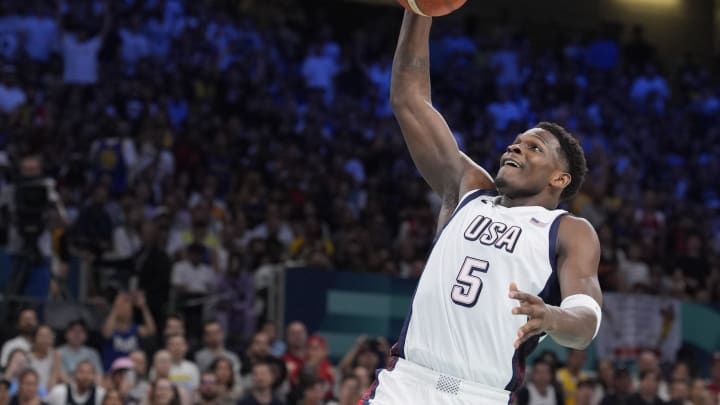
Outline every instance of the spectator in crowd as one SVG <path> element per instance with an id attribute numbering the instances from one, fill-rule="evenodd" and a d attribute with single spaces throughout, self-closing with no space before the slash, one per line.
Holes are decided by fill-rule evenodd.
<path id="1" fill-rule="evenodd" d="M 638 391 L 630 396 L 628 400 L 628 405 L 661 405 L 667 403 L 658 397 L 658 390 L 660 378 L 660 374 L 658 370 L 648 370 L 646 371 L 641 371 L 639 375 L 639 384 Z"/>
<path id="2" fill-rule="evenodd" d="M 157 328 L 162 331 L 165 327 L 164 322 L 170 295 L 171 285 L 172 263 L 168 255 L 162 248 L 158 226 L 155 222 L 145 221 L 140 226 L 140 246 L 134 257 L 133 263 L 135 271 L 138 275 L 138 287 L 143 291 L 153 291 L 147 298 L 147 304 L 153 319 L 158 320 Z"/>
<path id="3" fill-rule="evenodd" d="M 62 374 L 62 368 L 60 354 L 54 347 L 55 334 L 48 325 L 41 325 L 36 330 L 30 354 L 30 366 L 37 372 L 39 380 L 38 384 L 45 392 L 49 392 L 51 388 L 66 378 Z"/>
<path id="4" fill-rule="evenodd" d="M 593 399 L 595 388 L 595 384 L 593 380 L 584 380 L 579 382 L 577 386 L 576 397 L 576 405 L 593 405 Z"/>
<path id="5" fill-rule="evenodd" d="M 268 363 L 271 367 L 273 375 L 273 389 L 276 390 L 286 380 L 287 376 L 286 363 L 277 356 L 270 352 L 269 339 L 267 334 L 261 331 L 255 334 L 247 348 L 242 362 L 240 386 L 246 391 L 251 389 L 252 385 L 251 377 L 252 367 L 255 363 L 262 362 Z"/>
<path id="6" fill-rule="evenodd" d="M 112 389 L 117 390 L 121 397 L 124 404 L 128 404 L 139 405 L 142 399 L 133 397 L 131 393 L 133 389 L 135 381 L 134 370 L 134 365 L 132 361 L 129 357 L 121 357 L 114 360 L 108 373 L 108 390 Z"/>
<path id="7" fill-rule="evenodd" d="M 277 329 L 275 322 L 271 321 L 266 321 L 262 326 L 260 331 L 266 335 L 269 342 L 270 350 L 270 354 L 276 357 L 280 357 L 284 354 L 286 349 L 285 342 L 278 338 Z"/>
<path id="8" fill-rule="evenodd" d="M 326 382 L 327 391 L 325 397 L 327 400 L 333 397 L 333 389 L 336 373 L 334 368 L 327 357 L 328 353 L 327 342 L 322 336 L 317 335 L 313 335 L 308 338 L 307 351 L 307 356 L 301 373 L 305 374 L 314 375 Z"/>
<path id="9" fill-rule="evenodd" d="M 707 385 L 707 389 L 714 398 L 720 399 L 720 352 L 713 353 L 713 359 L 712 364 L 710 370 L 710 379 Z"/>
<path id="10" fill-rule="evenodd" d="M 181 314 L 173 313 L 175 314 L 170 314 L 166 317 L 165 326 L 163 330 L 162 339 L 164 343 L 169 337 L 177 335 L 186 336 L 186 331 L 184 318 Z"/>
<path id="11" fill-rule="evenodd" d="M 287 325 L 286 332 L 286 340 L 287 350 L 283 357 L 288 373 L 290 382 L 292 386 L 296 386 L 307 355 L 307 330 L 305 326 L 302 322 L 296 321 Z"/>
<path id="12" fill-rule="evenodd" d="M 357 338 L 355 345 L 344 355 L 338 366 L 343 376 L 352 374 L 355 367 L 363 367 L 372 375 L 376 369 L 383 366 L 381 348 L 383 339 L 373 339 L 365 335 L 363 335 Z"/>
<path id="13" fill-rule="evenodd" d="M 94 373 L 98 378 L 98 382 L 102 377 L 103 368 L 97 350 L 85 344 L 87 340 L 88 328 L 86 323 L 82 318 L 69 322 L 65 332 L 65 344 L 59 347 L 57 351 L 60 355 L 62 366 L 62 371 L 66 374 L 71 376 L 79 363 L 83 361 L 90 361 L 94 367 Z"/>
<path id="14" fill-rule="evenodd" d="M 131 351 L 129 358 L 133 362 L 134 370 L 134 384 L 130 392 L 130 396 L 133 398 L 137 398 L 142 399 L 146 397 L 149 387 L 147 366 L 147 357 L 144 351 L 140 350 Z"/>
<path id="15" fill-rule="evenodd" d="M 115 389 L 111 389 L 107 391 L 107 392 L 104 396 L 101 405 L 123 405 L 123 401 L 121 396 L 119 392 Z"/>
<path id="16" fill-rule="evenodd" d="M 41 395 L 38 393 L 39 389 L 39 379 L 37 373 L 32 368 L 28 368 L 21 372 L 18 378 L 19 385 L 16 394 L 11 398 L 10 403 L 12 405 L 45 405 L 46 403 L 41 399 Z"/>
<path id="17" fill-rule="evenodd" d="M 244 391 L 238 376 L 234 371 L 232 361 L 228 358 L 221 356 L 222 357 L 217 357 L 209 367 L 209 370 L 214 373 L 217 380 L 220 402 L 224 404 L 235 404 L 241 397 Z"/>
<path id="18" fill-rule="evenodd" d="M 210 370 L 202 372 L 200 379 L 200 384 L 195 395 L 194 404 L 203 405 L 216 405 L 220 404 L 220 393 L 218 377 Z"/>
<path id="19" fill-rule="evenodd" d="M 614 376 L 615 370 L 612 363 L 608 360 L 604 359 L 598 359 L 596 370 L 596 383 L 594 388 L 593 401 L 594 404 L 599 404 L 604 397 L 609 395 L 614 392 Z"/>
<path id="20" fill-rule="evenodd" d="M 96 84 L 99 79 L 99 55 L 103 42 L 111 27 L 111 3 L 106 0 L 103 7 L 104 11 L 104 18 L 102 27 L 99 33 L 93 36 L 90 29 L 87 25 L 77 32 L 71 32 L 66 29 L 63 16 L 62 11 L 58 10 L 58 27 L 60 32 L 61 52 L 64 67 L 63 72 L 63 82 L 67 84 L 84 85 Z"/>
<path id="21" fill-rule="evenodd" d="M 150 404 L 165 405 L 180 405 L 185 403 L 182 401 L 183 395 L 178 388 L 167 378 L 159 377 L 151 385 L 151 387 L 148 393 L 148 401 Z"/>
<path id="22" fill-rule="evenodd" d="M 338 405 L 356 405 L 360 400 L 363 394 L 359 379 L 355 375 L 351 374 L 344 377 L 341 383 L 339 391 L 338 400 Z"/>
<path id="23" fill-rule="evenodd" d="M 184 307 L 184 313 L 188 328 L 195 330 L 199 329 L 202 324 L 202 312 L 205 299 L 215 290 L 217 282 L 217 276 L 213 268 L 202 259 L 207 256 L 208 252 L 202 244 L 198 243 L 191 243 L 187 249 L 187 259 L 181 260 L 174 265 L 172 272 L 172 285 L 175 290 L 179 302 L 193 301 Z"/>
<path id="24" fill-rule="evenodd" d="M 695 379 L 692 384 L 692 385 L 689 397 L 690 401 L 693 405 L 710 405 L 717 401 L 718 398 L 713 396 L 706 388 L 705 383 L 702 379 Z"/>
<path id="25" fill-rule="evenodd" d="M 578 382 L 591 378 L 583 369 L 585 363 L 586 353 L 582 350 L 568 349 L 565 367 L 561 368 L 557 371 L 557 379 L 563 390 L 565 397 L 565 405 L 576 405 L 575 400 L 575 396 Z"/>
<path id="26" fill-rule="evenodd" d="M 29 353 L 21 349 L 15 349 L 9 356 L 7 365 L 3 371 L 3 379 L 4 379 L 10 382 L 10 395 L 14 395 L 17 393 L 20 386 L 20 377 L 25 370 L 30 369 L 30 357 Z M 38 385 L 39 395 L 40 397 L 44 397 L 47 392 L 42 387 Z"/>
<path id="27" fill-rule="evenodd" d="M 103 387 L 96 385 L 97 377 L 97 372 L 95 366 L 91 360 L 81 360 L 77 364 L 69 384 L 58 384 L 54 386 L 47 396 L 46 401 L 49 405 L 84 404 L 91 405 L 102 405 L 105 392 Z"/>
<path id="28" fill-rule="evenodd" d="M 552 370 L 549 364 L 541 360 L 537 360 L 533 365 L 530 380 L 525 387 L 521 388 L 516 395 L 517 405 L 532 405 L 536 404 L 559 405 L 565 404 L 562 389 L 556 388 L 554 382 Z"/>
<path id="29" fill-rule="evenodd" d="M 372 373 L 366 368 L 362 366 L 358 366 L 353 369 L 352 375 L 358 378 L 362 391 L 364 392 L 370 387 L 373 380 L 371 380 Z"/>
<path id="30" fill-rule="evenodd" d="M 238 402 L 238 405 L 283 405 L 283 402 L 274 397 L 273 390 L 274 380 L 272 368 L 271 364 L 260 361 L 253 364 L 252 369 L 252 387 L 243 399 Z"/>
<path id="31" fill-rule="evenodd" d="M 204 323 L 203 332 L 203 337 L 204 347 L 195 354 L 195 362 L 200 370 L 208 370 L 209 366 L 219 357 L 224 357 L 232 361 L 234 374 L 239 375 L 240 371 L 240 361 L 237 355 L 225 348 L 225 333 L 221 324 L 216 320 L 211 320 Z"/>
<path id="32" fill-rule="evenodd" d="M 170 380 L 181 389 L 185 391 L 188 395 L 192 394 L 199 384 L 200 377 L 200 373 L 196 364 L 190 361 L 185 358 L 188 349 L 185 337 L 180 335 L 175 335 L 168 338 L 166 350 L 170 353 L 172 361 L 170 369 Z"/>
<path id="33" fill-rule="evenodd" d="M 0 361 L 0 367 L 6 367 L 11 353 L 17 349 L 20 349 L 29 352 L 30 351 L 34 335 L 38 325 L 37 315 L 34 309 L 24 309 L 18 314 L 17 329 L 18 335 L 14 338 L 8 340 L 3 344 Z"/>
<path id="34" fill-rule="evenodd" d="M 690 387 L 687 379 L 673 379 L 670 385 L 670 400 L 667 404 L 676 405 L 693 405 L 689 400 L 690 394 Z"/>
<path id="35" fill-rule="evenodd" d="M 669 388 L 667 383 L 662 378 L 663 375 L 659 374 L 660 369 L 658 357 L 652 350 L 644 350 L 638 355 L 637 366 L 637 373 L 633 381 L 633 387 L 637 390 L 639 390 L 641 382 L 640 374 L 652 371 L 658 372 L 658 386 L 657 393 L 660 399 L 664 401 L 669 400 Z"/>
<path id="36" fill-rule="evenodd" d="M 110 313 L 106 319 L 102 329 L 102 333 L 105 340 L 103 348 L 103 363 L 106 371 L 115 359 L 127 356 L 133 351 L 139 348 L 140 338 L 153 336 L 155 332 L 155 323 L 146 304 L 144 292 L 140 291 L 132 293 L 119 292 L 116 296 Z M 133 320 L 133 305 L 141 311 L 143 319 L 143 325 L 138 325 Z"/>
<path id="37" fill-rule="evenodd" d="M 631 376 L 629 372 L 626 368 L 615 369 L 614 373 L 613 392 L 605 395 L 601 402 L 601 405 L 612 405 L 616 404 L 621 405 L 625 405 L 629 404 L 630 397 L 633 391 L 633 385 Z"/>
<path id="38" fill-rule="evenodd" d="M 159 378 L 170 378 L 170 372 L 172 365 L 172 356 L 168 350 L 159 350 L 154 354 L 152 368 L 150 374 L 150 380 L 153 381 L 157 380 Z"/>
<path id="39" fill-rule="evenodd" d="M 313 376 L 304 376 L 302 380 L 300 381 L 297 389 L 298 391 L 298 396 L 297 405 L 324 405 L 325 403 L 324 397 L 327 390 L 327 383 L 319 377 Z"/>

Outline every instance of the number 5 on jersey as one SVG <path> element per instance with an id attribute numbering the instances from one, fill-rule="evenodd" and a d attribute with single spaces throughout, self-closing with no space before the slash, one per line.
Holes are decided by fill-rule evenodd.
<path id="1" fill-rule="evenodd" d="M 478 272 L 487 273 L 490 264 L 486 261 L 470 257 L 466 257 L 456 279 L 456 284 L 452 287 L 451 298 L 454 303 L 467 307 L 473 307 L 477 302 L 478 298 L 483 286 L 483 283 L 479 276 Z"/>

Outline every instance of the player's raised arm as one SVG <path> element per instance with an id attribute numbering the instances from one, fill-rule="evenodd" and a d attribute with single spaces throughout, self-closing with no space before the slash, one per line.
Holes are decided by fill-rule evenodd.
<path id="1" fill-rule="evenodd" d="M 391 104 L 414 163 L 431 188 L 441 196 L 444 205 L 448 208 L 453 209 L 460 195 L 472 189 L 493 187 L 492 179 L 487 173 L 458 150 L 457 144 L 447 124 L 441 114 L 431 104 L 429 64 L 429 36 L 432 19 L 406 11 L 404 18 L 392 67 Z"/>

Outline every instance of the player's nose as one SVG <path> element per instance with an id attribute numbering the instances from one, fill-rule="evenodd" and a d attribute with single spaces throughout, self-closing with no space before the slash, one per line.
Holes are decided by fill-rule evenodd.
<path id="1" fill-rule="evenodd" d="M 509 153 L 521 154 L 521 149 L 519 144 L 510 144 L 511 145 L 508 145 L 506 150 Z"/>

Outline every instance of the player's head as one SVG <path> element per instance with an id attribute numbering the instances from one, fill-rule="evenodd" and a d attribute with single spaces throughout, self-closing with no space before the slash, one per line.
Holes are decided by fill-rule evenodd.
<path id="1" fill-rule="evenodd" d="M 560 200 L 566 200 L 574 196 L 582 185 L 587 169 L 586 160 L 582 148 L 577 141 L 567 130 L 555 123 L 542 122 L 518 136 L 501 157 L 500 168 L 495 179 L 495 183 L 500 194 L 513 198 L 526 198 L 544 193 L 548 193 Z"/>

